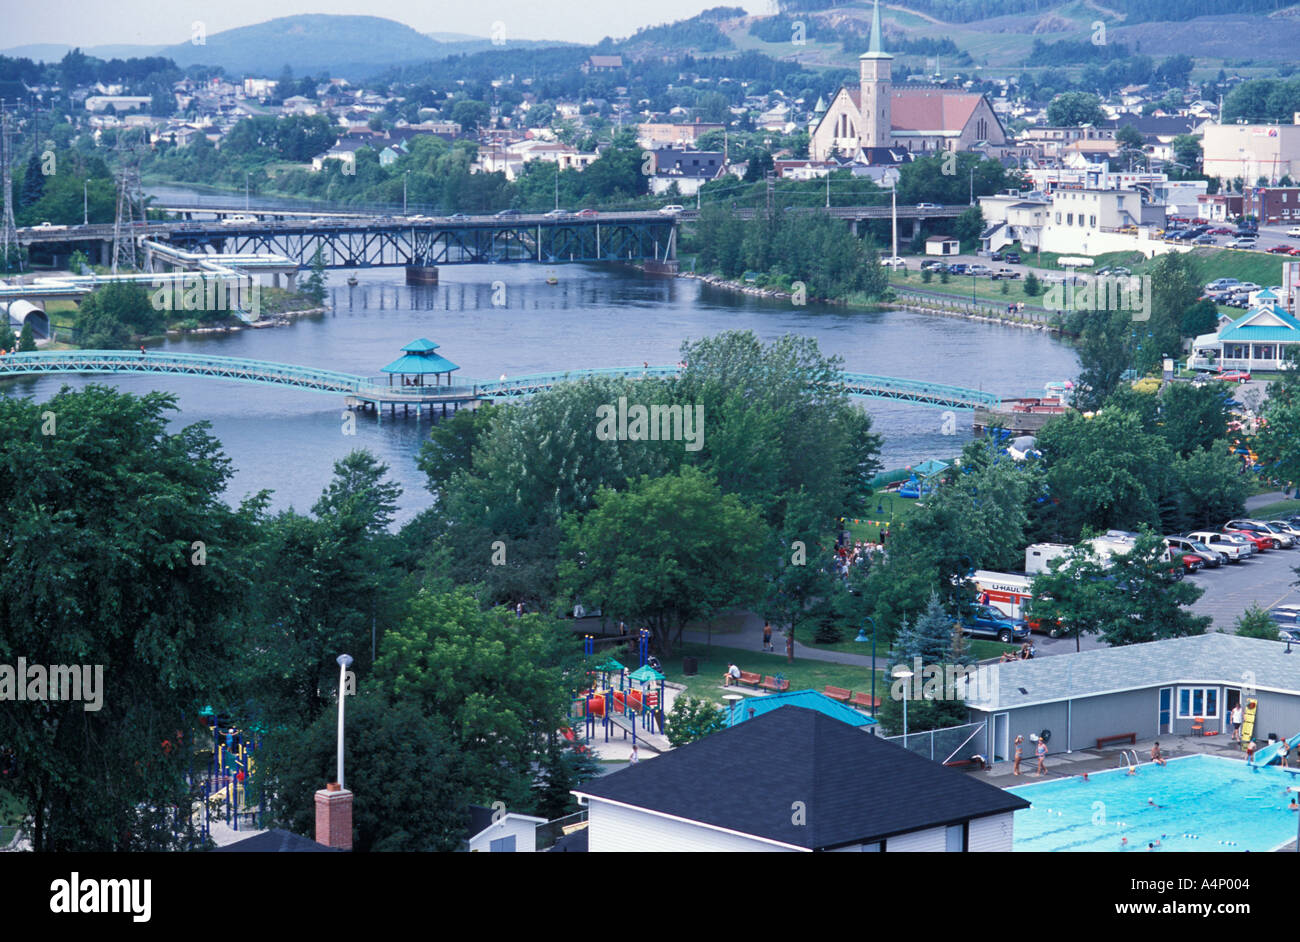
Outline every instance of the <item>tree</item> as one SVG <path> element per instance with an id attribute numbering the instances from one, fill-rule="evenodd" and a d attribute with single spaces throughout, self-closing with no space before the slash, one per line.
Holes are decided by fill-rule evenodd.
<path id="1" fill-rule="evenodd" d="M 142 286 L 120 282 L 116 282 L 99 287 L 81 303 L 76 320 L 77 341 L 82 348 L 121 348 L 129 345 L 133 335 L 149 335 L 159 333 L 164 326 L 161 311 L 154 306 L 148 291 Z"/>
<path id="2" fill-rule="evenodd" d="M 767 534 L 759 514 L 732 495 L 724 495 L 708 474 L 690 466 L 659 478 L 643 477 L 623 493 L 605 487 L 596 495 L 593 508 L 581 517 L 572 513 L 562 522 L 566 539 L 561 551 L 558 573 L 563 594 L 649 626 L 656 651 L 667 658 L 687 622 L 725 607 L 752 604 L 760 592 L 762 550 Z"/>
<path id="3" fill-rule="evenodd" d="M 322 250 L 319 246 L 312 258 L 311 273 L 304 282 L 302 290 L 304 295 L 313 303 L 319 305 L 325 301 L 326 295 L 326 273 Z"/>
<path id="4" fill-rule="evenodd" d="M 246 584 L 238 561 L 251 536 L 220 498 L 231 473 L 228 461 L 202 426 L 169 429 L 175 398 L 157 392 L 137 397 L 93 384 L 78 392 L 65 389 L 43 404 L 15 397 L 0 398 L 0 454 L 6 467 L 39 469 L 39 473 L 13 473 L 0 477 L 0 500 L 6 508 L 6 539 L 0 542 L 0 620 L 6 649 L 41 665 L 100 665 L 97 708 L 71 699 L 9 704 L 0 713 L 0 740 L 14 750 L 18 778 L 9 788 L 24 801 L 33 821 L 32 840 L 36 851 L 178 850 L 193 841 L 189 810 L 193 795 L 185 780 L 188 749 L 166 752 L 161 741 L 195 736 L 197 708 L 223 690 L 234 640 L 231 624 Z"/>
<path id="5" fill-rule="evenodd" d="M 25 167 L 21 189 L 18 195 L 18 208 L 30 207 L 40 200 L 44 191 L 45 176 L 42 172 L 42 162 L 40 153 L 33 152 L 29 158 Z"/>
<path id="6" fill-rule="evenodd" d="M 18 350 L 21 352 L 32 352 L 37 350 L 37 346 L 30 319 L 26 319 L 24 322 L 18 344 Z"/>
<path id="7" fill-rule="evenodd" d="M 451 418 L 434 425 L 417 458 L 417 465 L 426 474 L 428 490 L 439 495 L 456 471 L 467 472 L 473 471 L 473 453 L 480 440 L 492 426 L 498 407 L 488 404 L 469 410 L 457 410 Z"/>
<path id="8" fill-rule="evenodd" d="M 1030 271 L 1025 278 L 1023 288 L 1025 294 L 1029 297 L 1037 297 L 1041 292 L 1041 285 L 1040 281 L 1034 272 Z"/>
<path id="9" fill-rule="evenodd" d="M 923 664 L 936 664 L 947 660 L 951 650 L 954 620 L 944 608 L 937 593 L 932 591 L 925 609 L 912 623 L 901 630 L 895 640 L 891 654 L 892 658 L 910 666 L 918 656 Z"/>
<path id="10" fill-rule="evenodd" d="M 1277 640 L 1279 636 L 1278 626 L 1269 613 L 1257 604 L 1251 604 L 1234 622 L 1234 633 L 1239 636 L 1272 640 Z"/>
<path id="11" fill-rule="evenodd" d="M 666 736 L 674 747 L 685 746 L 725 727 L 723 714 L 716 704 L 708 700 L 695 698 L 682 694 L 675 699 L 673 707 L 668 715 L 665 727 Z"/>
<path id="12" fill-rule="evenodd" d="M 1100 106 L 1100 99 L 1095 95 L 1082 92 L 1067 92 L 1057 95 L 1048 105 L 1047 120 L 1049 125 L 1057 127 L 1075 127 L 1087 124 L 1096 126 L 1105 122 L 1105 115 Z"/>

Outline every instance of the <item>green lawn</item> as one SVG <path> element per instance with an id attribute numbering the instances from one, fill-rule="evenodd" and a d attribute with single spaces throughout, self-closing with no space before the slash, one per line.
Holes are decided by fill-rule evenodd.
<path id="1" fill-rule="evenodd" d="M 850 518 L 845 521 L 845 528 L 849 530 L 852 539 L 879 543 L 880 521 L 889 524 L 891 520 L 895 526 L 904 521 L 914 512 L 917 502 L 913 499 L 905 499 L 892 492 L 878 492 L 869 498 L 869 506 L 866 517 L 854 519 Z"/>
<path id="2" fill-rule="evenodd" d="M 1293 514 L 1300 513 L 1300 498 L 1290 500 L 1283 500 L 1255 508 L 1249 512 L 1255 519 L 1265 519 L 1286 514 Z"/>
<path id="3" fill-rule="evenodd" d="M 740 690 L 723 690 L 721 680 L 729 665 L 734 663 L 744 671 L 769 675 L 782 674 L 790 683 L 790 690 L 811 689 L 821 691 L 828 685 L 869 693 L 871 688 L 871 672 L 865 667 L 802 659 L 789 663 L 784 654 L 769 654 L 714 645 L 710 656 L 705 645 L 687 643 L 677 648 L 671 660 L 664 663 L 664 673 L 669 681 L 685 685 L 687 694 L 722 704 L 723 694 Z M 682 659 L 685 655 L 699 658 L 698 674 L 689 678 L 682 673 Z M 877 697 L 887 688 L 884 671 L 877 671 Z"/>
<path id="4" fill-rule="evenodd" d="M 976 639 L 967 639 L 969 653 L 977 660 L 987 660 L 1000 657 L 1002 653 L 1019 651 L 1020 644 L 1005 644 L 995 641 Z M 861 655 L 869 657 L 871 653 L 871 643 L 854 642 L 850 637 L 839 642 L 813 645 L 820 650 L 837 651 Z M 878 660 L 885 660 L 890 654 L 883 642 L 878 640 L 876 655 Z M 856 637 L 856 629 L 848 634 Z"/>

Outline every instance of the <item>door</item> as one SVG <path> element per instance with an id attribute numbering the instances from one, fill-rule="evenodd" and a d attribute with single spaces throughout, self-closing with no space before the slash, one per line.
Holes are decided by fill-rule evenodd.
<path id="1" fill-rule="evenodd" d="M 1006 761 L 1010 755 L 1009 720 L 1009 713 L 1000 713 L 993 716 L 993 739 L 991 747 L 992 761 Z"/>
<path id="2" fill-rule="evenodd" d="M 1173 713 L 1172 709 L 1173 701 L 1173 687 L 1164 687 L 1159 690 L 1158 734 L 1172 734 Z"/>
<path id="3" fill-rule="evenodd" d="M 1221 723 L 1221 732 L 1226 733 L 1230 732 L 1232 711 L 1241 703 L 1241 690 L 1234 688 L 1225 688 L 1225 705 L 1222 712 Z"/>

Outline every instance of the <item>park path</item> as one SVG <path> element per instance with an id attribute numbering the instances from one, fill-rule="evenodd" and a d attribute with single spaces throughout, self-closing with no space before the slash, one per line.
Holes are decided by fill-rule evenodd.
<path id="1" fill-rule="evenodd" d="M 745 613 L 740 631 L 714 632 L 712 636 L 713 645 L 757 652 L 762 652 L 762 639 L 763 619 L 754 613 Z M 829 662 L 870 668 L 874 665 L 870 654 L 860 655 L 831 650 L 826 650 L 802 643 L 796 638 L 793 652 L 796 658 Z M 690 643 L 705 644 L 709 643 L 709 633 L 705 630 L 685 630 L 682 639 Z M 780 629 L 774 629 L 773 644 L 776 654 L 785 653 L 785 639 Z M 876 669 L 883 670 L 889 666 L 885 652 L 878 650 L 875 665 Z M 870 646 L 864 645 L 869 652 Z"/>
<path id="2" fill-rule="evenodd" d="M 1290 499 L 1290 495 L 1280 492 L 1271 492 L 1269 493 L 1255 495 L 1247 498 L 1245 504 L 1247 510 L 1249 511 L 1259 507 L 1285 500 Z"/>

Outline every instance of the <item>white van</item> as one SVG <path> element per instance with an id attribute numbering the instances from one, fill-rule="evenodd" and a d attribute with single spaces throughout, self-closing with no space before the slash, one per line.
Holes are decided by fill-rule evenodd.
<path id="1" fill-rule="evenodd" d="M 259 221 L 258 217 L 248 214 L 235 214 L 222 218 L 222 225 L 251 224 L 255 224 Z"/>

